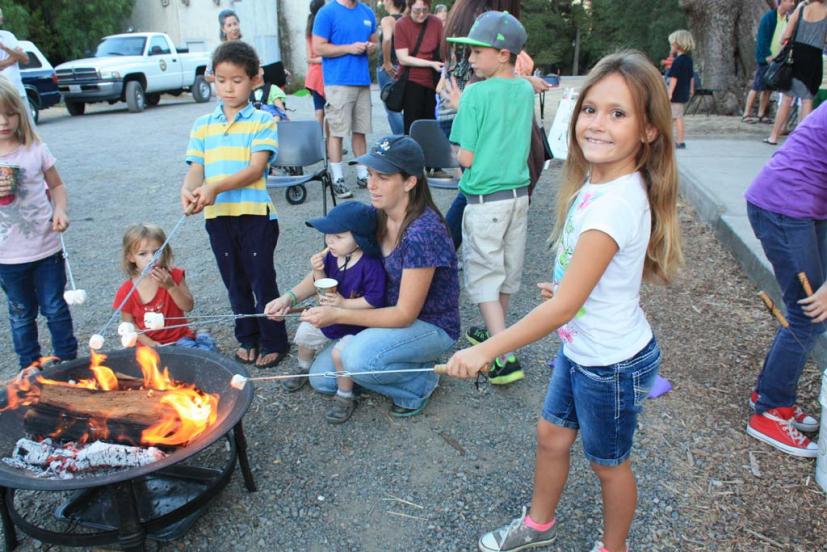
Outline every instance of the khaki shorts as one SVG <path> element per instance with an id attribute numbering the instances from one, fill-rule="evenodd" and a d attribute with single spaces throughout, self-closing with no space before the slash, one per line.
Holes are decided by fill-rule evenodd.
<path id="1" fill-rule="evenodd" d="M 683 117 L 686 104 L 682 103 L 673 103 L 675 102 L 671 103 L 670 102 L 672 119 L 675 119 Z"/>
<path id="2" fill-rule="evenodd" d="M 301 322 L 294 337 L 294 343 L 299 346 L 302 346 L 317 352 L 325 348 L 332 340 L 326 337 L 321 330 L 307 322 Z M 344 335 L 333 348 L 340 351 L 343 350 L 348 341 L 354 336 L 351 335 Z"/>
<path id="3" fill-rule="evenodd" d="M 367 134 L 372 131 L 371 120 L 371 103 L 370 88 L 366 86 L 353 86 L 325 85 L 325 92 L 326 103 L 325 108 L 325 116 L 332 136 L 342 138 L 354 133 Z"/>
<path id="4" fill-rule="evenodd" d="M 464 212 L 462 221 L 463 251 L 463 271 L 465 287 L 473 303 L 478 304 L 486 302 L 499 301 L 499 294 L 514 294 L 519 290 L 524 260 L 527 231 L 527 215 L 529 203 L 527 195 L 513 199 L 500 200 L 482 204 L 469 202 Z"/>

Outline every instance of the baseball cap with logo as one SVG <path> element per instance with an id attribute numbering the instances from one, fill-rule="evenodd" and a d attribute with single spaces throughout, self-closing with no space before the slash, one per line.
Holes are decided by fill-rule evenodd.
<path id="1" fill-rule="evenodd" d="M 506 11 L 486 11 L 476 19 L 467 37 L 452 37 L 446 38 L 449 42 L 468 45 L 494 48 L 498 50 L 504 49 L 514 54 L 519 54 L 527 40 L 527 32 L 521 23 L 513 16 Z"/>
<path id="2" fill-rule="evenodd" d="M 391 174 L 402 172 L 416 177 L 424 175 L 424 154 L 418 143 L 408 136 L 400 135 L 389 135 L 380 139 L 370 148 L 369 152 L 355 159 L 349 164 L 362 164 L 384 174 Z"/>

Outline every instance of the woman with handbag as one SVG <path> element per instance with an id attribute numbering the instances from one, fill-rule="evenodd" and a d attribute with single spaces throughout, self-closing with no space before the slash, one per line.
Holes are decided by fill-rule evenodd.
<path id="1" fill-rule="evenodd" d="M 435 89 L 443 64 L 439 59 L 439 48 L 442 37 L 442 23 L 440 19 L 430 14 L 430 0 L 407 0 L 409 13 L 398 21 L 394 30 L 394 46 L 401 68 L 396 80 L 404 83 L 404 92 L 402 106 L 405 134 L 409 133 L 411 124 L 417 119 L 434 119 L 436 104 Z"/>
<path id="2" fill-rule="evenodd" d="M 764 142 L 773 146 L 778 144 L 778 138 L 788 119 L 792 102 L 797 98 L 801 100 L 801 105 L 799 123 L 812 111 L 813 101 L 822 80 L 822 51 L 827 40 L 827 7 L 824 0 L 812 0 L 799 7 L 791 17 L 781 43 L 792 41 L 792 78 L 789 88 L 784 88 L 782 98 L 771 134 Z"/>
<path id="3" fill-rule="evenodd" d="M 397 21 L 403 17 L 406 6 L 406 0 L 386 0 L 383 5 L 388 15 L 382 18 L 380 22 L 379 43 L 376 72 L 378 85 L 380 90 L 398 76 L 399 64 L 394 49 L 393 34 Z M 385 109 L 389 126 L 392 134 L 403 134 L 403 122 L 402 113 L 391 109 L 385 104 Z"/>

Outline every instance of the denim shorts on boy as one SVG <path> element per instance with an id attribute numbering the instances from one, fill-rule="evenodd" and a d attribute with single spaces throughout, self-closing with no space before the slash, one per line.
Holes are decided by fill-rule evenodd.
<path id="1" fill-rule="evenodd" d="M 544 419 L 556 425 L 580 431 L 585 455 L 592 463 L 607 466 L 616 466 L 624 463 L 631 453 L 638 415 L 642 409 L 642 404 L 652 387 L 660 365 L 661 353 L 656 341 L 653 337 L 648 344 L 630 359 L 609 366 L 591 367 L 581 366 L 568 359 L 561 348 L 556 357 L 542 413 Z"/>
<path id="2" fill-rule="evenodd" d="M 527 234 L 527 214 L 529 205 L 528 196 L 483 203 L 468 202 L 462 217 L 463 255 L 463 275 L 465 287 L 473 304 L 498 301 L 500 293 L 513 294 L 519 290 L 523 267 Z"/>
<path id="3" fill-rule="evenodd" d="M 342 138 L 354 133 L 367 134 L 372 133 L 370 88 L 366 86 L 352 86 L 326 85 L 325 90 L 326 97 L 325 116 L 332 136 Z"/>

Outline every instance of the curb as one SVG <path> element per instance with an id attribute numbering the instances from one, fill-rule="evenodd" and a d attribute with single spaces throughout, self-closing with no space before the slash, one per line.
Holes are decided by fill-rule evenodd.
<path id="1" fill-rule="evenodd" d="M 748 222 L 745 218 L 728 214 L 724 205 L 702 187 L 690 170 L 685 170 L 679 163 L 679 183 L 681 196 L 694 207 L 702 221 L 712 229 L 716 237 L 727 250 L 731 252 L 747 276 L 758 288 L 767 291 L 776 303 L 782 304 L 780 290 L 777 284 L 770 264 L 762 252 Z M 827 333 L 818 336 L 811 355 L 821 371 L 827 370 Z"/>

